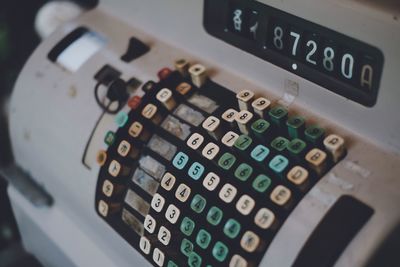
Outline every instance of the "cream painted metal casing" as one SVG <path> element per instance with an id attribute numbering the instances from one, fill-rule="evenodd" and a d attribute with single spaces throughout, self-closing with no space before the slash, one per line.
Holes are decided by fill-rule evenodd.
<path id="1" fill-rule="evenodd" d="M 400 171 L 400 108 L 397 103 L 400 98 L 399 83 L 400 54 L 397 50 L 400 43 L 400 24 L 390 13 L 350 1 L 262 1 L 270 5 L 378 47 L 383 51 L 385 58 L 381 87 L 376 107 L 366 108 L 244 52 L 208 35 L 202 27 L 202 1 L 196 0 L 141 1 L 137 0 L 108 1 L 102 1 L 97 8 L 61 28 L 42 43 L 27 62 L 16 84 L 10 107 L 10 129 L 14 154 L 17 163 L 34 177 L 55 199 L 54 206 L 47 209 L 37 209 L 24 199 L 14 188 L 10 187 L 9 193 L 26 248 L 48 266 L 149 266 L 147 262 L 95 213 L 94 203 L 98 166 L 88 170 L 80 163 L 86 143 L 101 112 L 93 97 L 94 75 L 103 65 L 110 64 L 123 72 L 122 78 L 127 79 L 134 76 L 144 81 L 156 78 L 157 71 L 164 66 L 172 67 L 175 59 L 184 57 L 193 62 L 200 62 L 209 67 L 212 80 L 236 91 L 247 88 L 275 100 L 282 98 L 285 93 L 285 81 L 298 82 L 299 94 L 290 108 L 321 124 L 328 129 L 340 134 L 346 139 L 348 150 L 347 157 L 326 175 L 299 204 L 280 230 L 267 252 L 261 266 L 290 266 L 315 226 L 338 197 L 344 194 L 353 195 L 374 209 L 375 213 L 346 249 L 337 262 L 336 266 L 363 266 L 379 245 L 400 221 L 400 212 L 397 205 L 400 201 L 400 181 L 397 176 Z M 46 59 L 49 50 L 70 31 L 83 25 L 105 37 L 107 45 L 82 66 L 77 73 L 69 73 Z M 128 65 L 118 58 L 124 53 L 131 35 L 151 45 L 150 52 Z M 110 119 L 109 129 L 117 129 Z"/>

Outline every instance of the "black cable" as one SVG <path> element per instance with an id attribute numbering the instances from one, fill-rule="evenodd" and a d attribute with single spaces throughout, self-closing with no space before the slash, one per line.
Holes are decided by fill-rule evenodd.
<path id="1" fill-rule="evenodd" d="M 101 109 L 107 113 L 112 114 L 116 114 L 120 110 L 121 110 L 124 104 L 128 99 L 129 96 L 127 92 L 126 83 L 121 79 L 120 78 L 113 80 L 107 87 L 107 91 L 105 99 L 109 99 L 109 103 L 106 105 L 103 99 L 103 101 L 100 100 L 99 95 L 99 90 L 100 86 L 104 83 L 98 82 L 95 87 L 94 90 L 95 98 L 97 103 L 101 108 Z M 112 110 L 110 108 L 113 102 L 115 102 L 118 104 L 116 108 Z"/>

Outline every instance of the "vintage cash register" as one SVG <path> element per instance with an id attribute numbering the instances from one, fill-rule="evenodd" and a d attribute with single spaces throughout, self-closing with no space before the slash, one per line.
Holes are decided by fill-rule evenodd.
<path id="1" fill-rule="evenodd" d="M 392 1 L 330 1 L 308 0 L 287 1 L 215 0 L 100 0 L 98 6 L 63 26 L 42 42 L 27 62 L 18 79 L 9 106 L 10 134 L 16 164 L 9 171 L 17 181 L 30 180 L 30 188 L 13 181 L 8 191 L 26 249 L 37 257 L 44 266 L 70 267 L 103 266 L 228 266 L 232 267 L 337 266 L 397 266 L 400 237 L 400 75 L 400 6 Z"/>

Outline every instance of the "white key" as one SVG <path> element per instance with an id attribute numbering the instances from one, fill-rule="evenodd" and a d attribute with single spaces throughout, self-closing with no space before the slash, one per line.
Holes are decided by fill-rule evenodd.
<path id="1" fill-rule="evenodd" d="M 202 124 L 202 127 L 206 130 L 210 132 L 214 132 L 218 127 L 220 124 L 220 120 L 214 116 L 208 116 L 210 117 L 206 118 Z"/>
<path id="2" fill-rule="evenodd" d="M 161 194 L 156 193 L 153 197 L 151 202 L 151 206 L 156 212 L 160 212 L 162 209 L 165 203 L 165 198 L 160 195 Z"/>
<path id="3" fill-rule="evenodd" d="M 250 231 L 246 231 L 244 235 L 242 237 L 240 243 L 241 247 L 246 251 L 250 253 L 255 251 L 257 248 L 260 242 L 260 239 L 254 232 Z"/>
<path id="4" fill-rule="evenodd" d="M 140 239 L 139 245 L 141 250 L 147 255 L 150 253 L 151 248 L 151 244 L 150 242 L 146 237 L 142 236 Z"/>
<path id="5" fill-rule="evenodd" d="M 235 118 L 238 112 L 234 109 L 231 108 L 227 110 L 221 115 L 222 119 L 229 123 L 231 123 L 235 122 Z"/>
<path id="6" fill-rule="evenodd" d="M 220 199 L 227 203 L 228 203 L 232 202 L 235 197 L 237 193 L 237 189 L 232 185 L 227 183 L 221 189 L 219 193 L 219 195 Z"/>
<path id="7" fill-rule="evenodd" d="M 254 93 L 251 91 L 247 90 L 243 90 L 238 93 L 237 93 L 236 97 L 237 97 L 240 110 L 248 110 L 250 106 L 249 104 L 253 98 L 254 97 Z"/>
<path id="8" fill-rule="evenodd" d="M 139 122 L 135 121 L 136 122 L 133 122 L 128 131 L 131 136 L 135 138 L 139 136 L 141 133 L 143 129 L 143 125 Z"/>
<path id="9" fill-rule="evenodd" d="M 257 213 L 254 219 L 255 224 L 261 228 L 264 229 L 268 229 L 273 224 L 275 220 L 275 216 L 273 212 L 266 208 L 261 208 Z"/>
<path id="10" fill-rule="evenodd" d="M 242 110 L 236 115 L 235 119 L 241 132 L 244 134 L 249 134 L 248 124 L 252 118 L 253 116 L 254 115 L 250 112 L 246 110 Z"/>
<path id="11" fill-rule="evenodd" d="M 266 111 L 267 111 L 271 103 L 268 99 L 261 97 L 258 98 L 252 102 L 252 106 L 255 113 L 257 114 L 262 118 L 266 115 Z"/>
<path id="12" fill-rule="evenodd" d="M 173 224 L 175 224 L 177 221 L 180 215 L 180 211 L 175 205 L 171 204 L 170 204 L 165 214 L 166 219 L 172 223 Z"/>
<path id="13" fill-rule="evenodd" d="M 117 150 L 119 155 L 123 156 L 121 157 L 126 157 L 129 153 L 131 149 L 131 145 L 128 141 L 124 140 L 119 144 L 119 145 Z"/>
<path id="14" fill-rule="evenodd" d="M 180 184 L 177 189 L 175 193 L 175 197 L 180 201 L 182 202 L 186 202 L 189 197 L 191 192 L 191 188 L 184 184 Z"/>
<path id="15" fill-rule="evenodd" d="M 277 185 L 271 193 L 270 195 L 270 199 L 276 204 L 280 206 L 285 206 L 283 205 L 287 204 L 291 197 L 291 190 L 281 185 Z"/>
<path id="16" fill-rule="evenodd" d="M 107 203 L 105 201 L 101 200 L 100 200 L 98 204 L 98 210 L 100 214 L 104 217 L 107 217 L 109 209 L 109 207 Z"/>
<path id="17" fill-rule="evenodd" d="M 317 148 L 314 148 L 307 153 L 305 158 L 309 165 L 318 175 L 322 175 L 326 168 L 326 160 L 327 156 L 325 152 Z"/>
<path id="18" fill-rule="evenodd" d="M 159 249 L 157 248 L 155 248 L 153 252 L 153 260 L 157 265 L 161 267 L 164 263 L 165 257 L 164 253 Z"/>
<path id="19" fill-rule="evenodd" d="M 109 180 L 105 180 L 103 183 L 102 190 L 104 195 L 108 196 L 106 197 L 111 197 L 111 194 L 112 196 L 114 190 L 114 186 Z"/>
<path id="20" fill-rule="evenodd" d="M 229 147 L 233 147 L 234 144 L 239 137 L 240 136 L 236 133 L 232 131 L 230 131 L 226 133 L 221 140 L 221 142 L 225 145 Z"/>
<path id="21" fill-rule="evenodd" d="M 167 88 L 163 88 L 157 93 L 156 97 L 158 101 L 160 101 L 170 112 L 176 105 L 176 103 L 173 97 L 172 92 L 171 90 Z"/>
<path id="22" fill-rule="evenodd" d="M 144 227 L 150 234 L 154 233 L 154 231 L 156 227 L 156 222 L 154 218 L 150 215 L 146 215 L 144 223 Z"/>
<path id="23" fill-rule="evenodd" d="M 200 87 L 206 82 L 207 78 L 207 70 L 203 65 L 199 64 L 195 64 L 189 68 L 189 73 L 190 73 L 193 84 L 197 86 L 198 87 Z"/>
<path id="24" fill-rule="evenodd" d="M 175 176 L 168 172 L 166 172 L 163 177 L 161 183 L 161 185 L 165 190 L 170 191 L 173 187 L 175 183 L 176 179 Z"/>
<path id="25" fill-rule="evenodd" d="M 245 195 L 241 196 L 236 205 L 237 210 L 241 213 L 241 214 L 246 215 L 250 214 L 255 205 L 255 201 L 249 196 L 248 195 Z"/>
<path id="26" fill-rule="evenodd" d="M 187 141 L 187 145 L 194 150 L 198 149 L 204 141 L 204 137 L 201 134 L 197 133 L 193 133 L 189 138 Z"/>
<path id="27" fill-rule="evenodd" d="M 288 172 L 287 176 L 288 180 L 297 185 L 301 185 L 302 184 L 308 179 L 309 175 L 308 171 L 304 168 L 300 166 L 295 166 Z"/>
<path id="28" fill-rule="evenodd" d="M 339 136 L 334 134 L 331 134 L 325 138 L 323 142 L 324 146 L 331 156 L 333 161 L 335 163 L 342 157 L 345 152 L 345 143 L 343 138 Z"/>
<path id="29" fill-rule="evenodd" d="M 155 114 L 156 114 L 158 109 L 154 104 L 150 103 L 146 105 L 143 109 L 141 115 L 142 113 L 142 116 L 148 119 L 152 119 Z"/>
<path id="30" fill-rule="evenodd" d="M 221 135 L 220 123 L 221 123 L 219 119 L 217 117 L 213 116 L 208 116 L 210 117 L 206 118 L 202 124 L 202 126 L 213 138 L 218 139 L 219 139 L 222 134 Z"/>
<path id="31" fill-rule="evenodd" d="M 214 143 L 211 142 L 207 144 L 202 151 L 202 155 L 206 158 L 210 160 L 214 159 L 218 153 L 220 149 L 219 146 Z"/>
<path id="32" fill-rule="evenodd" d="M 207 174 L 203 181 L 203 186 L 210 191 L 216 190 L 215 189 L 218 185 L 220 181 L 220 177 L 216 174 L 212 172 L 211 172 Z"/>
<path id="33" fill-rule="evenodd" d="M 114 160 L 113 159 L 109 166 L 108 171 L 111 176 L 116 177 L 120 174 L 122 166 L 121 165 L 118 161 Z"/>
<path id="34" fill-rule="evenodd" d="M 171 234 L 169 230 L 163 226 L 161 226 L 158 233 L 158 239 L 162 244 L 167 245 L 168 245 L 171 239 Z"/>
<path id="35" fill-rule="evenodd" d="M 248 267 L 248 263 L 247 262 L 244 258 L 239 255 L 235 254 L 231 259 L 230 264 L 229 262 L 229 267 Z"/>

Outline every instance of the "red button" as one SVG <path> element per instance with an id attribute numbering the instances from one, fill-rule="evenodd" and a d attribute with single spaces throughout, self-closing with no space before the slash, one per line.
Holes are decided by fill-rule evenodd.
<path id="1" fill-rule="evenodd" d="M 141 97 L 138 96 L 134 96 L 128 100 L 128 105 L 130 108 L 134 110 L 138 108 L 141 102 Z"/>
<path id="2" fill-rule="evenodd" d="M 172 70 L 166 67 L 166 68 L 161 69 L 158 73 L 158 76 L 160 80 L 163 80 L 167 78 L 172 72 Z"/>

